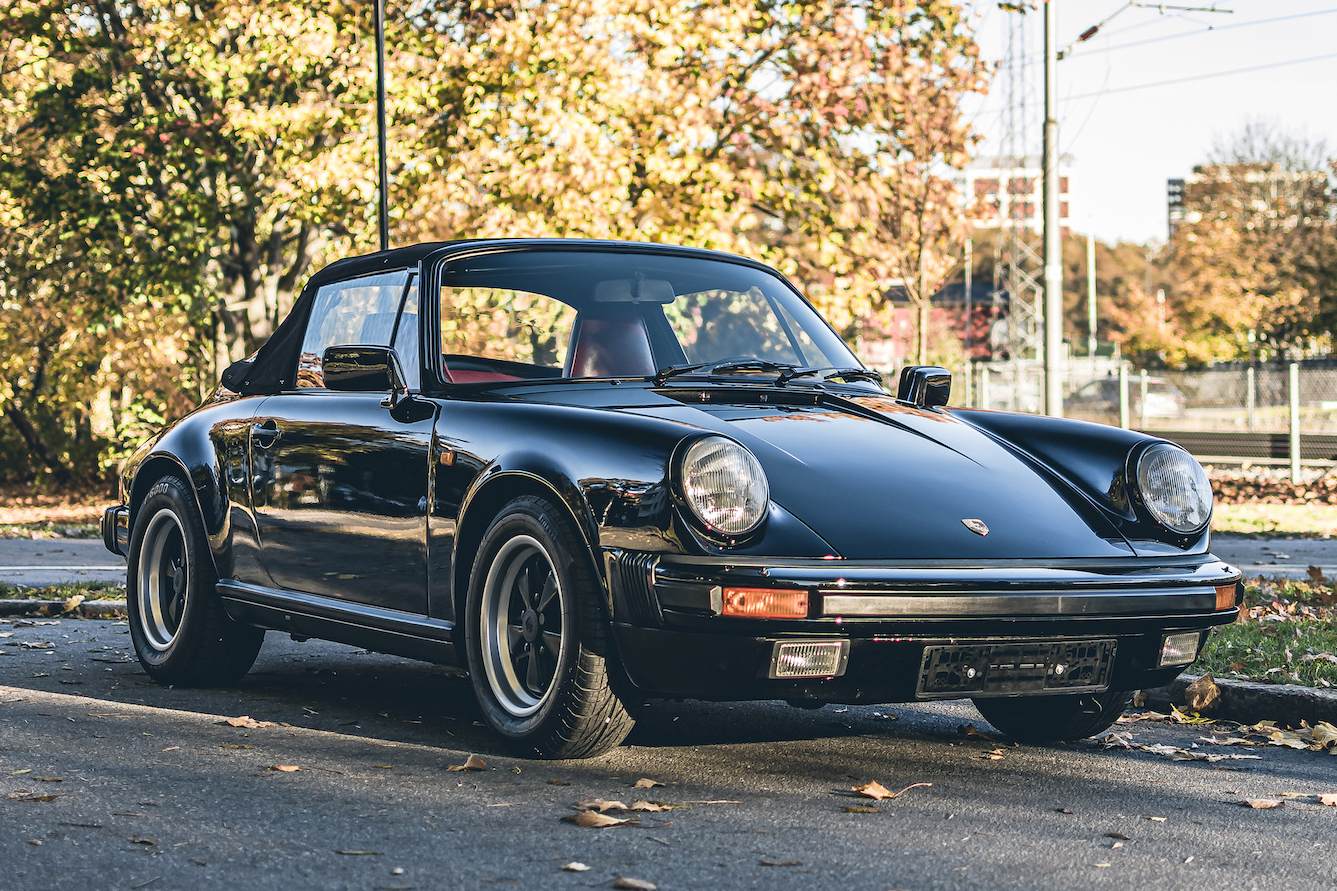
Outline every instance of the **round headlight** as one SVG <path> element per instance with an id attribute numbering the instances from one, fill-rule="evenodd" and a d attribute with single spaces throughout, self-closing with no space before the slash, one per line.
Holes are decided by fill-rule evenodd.
<path id="1" fill-rule="evenodd" d="M 1201 465 L 1182 448 L 1162 443 L 1150 447 L 1140 457 L 1137 468 L 1138 485 L 1144 502 L 1158 522 L 1174 532 L 1187 533 L 1197 531 L 1207 524 L 1211 514 L 1213 499 L 1210 483 Z"/>
<path id="2" fill-rule="evenodd" d="M 760 462 L 745 448 L 733 440 L 711 435 L 696 441 L 684 452 L 681 467 L 682 494 L 695 515 L 709 530 L 729 536 L 738 536 L 753 531 L 765 517 L 769 498 L 768 484 Z"/>

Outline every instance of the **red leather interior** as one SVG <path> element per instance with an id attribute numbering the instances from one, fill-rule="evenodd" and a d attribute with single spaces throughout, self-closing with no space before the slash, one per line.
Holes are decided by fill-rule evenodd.
<path id="1" fill-rule="evenodd" d="M 645 324 L 639 316 L 627 314 L 619 317 L 599 318 L 589 317 L 581 318 L 577 326 L 576 341 L 572 348 L 568 375 L 572 377 L 620 377 L 653 375 L 656 369 Z"/>

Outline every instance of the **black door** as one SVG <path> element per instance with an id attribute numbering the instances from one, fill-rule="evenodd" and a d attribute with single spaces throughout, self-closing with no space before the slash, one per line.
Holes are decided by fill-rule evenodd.
<path id="1" fill-rule="evenodd" d="M 387 608 L 426 614 L 426 529 L 430 445 L 434 419 L 434 404 L 417 398 L 392 410 L 382 405 L 383 394 L 310 390 L 269 397 L 252 421 L 250 444 L 255 469 L 253 499 L 264 567 L 276 587 Z"/>

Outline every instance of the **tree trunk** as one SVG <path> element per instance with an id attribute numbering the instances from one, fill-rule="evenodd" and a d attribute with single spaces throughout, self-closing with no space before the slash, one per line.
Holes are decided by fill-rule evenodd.
<path id="1" fill-rule="evenodd" d="M 68 467 L 57 458 L 46 445 L 39 432 L 23 412 L 21 408 L 11 401 L 5 401 L 4 413 L 22 437 L 32 457 L 49 469 L 56 482 L 61 485 L 69 485 L 74 479 Z"/>

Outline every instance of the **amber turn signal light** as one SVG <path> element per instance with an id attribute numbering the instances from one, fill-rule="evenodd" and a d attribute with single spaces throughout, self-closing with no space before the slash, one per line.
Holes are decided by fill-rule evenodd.
<path id="1" fill-rule="evenodd" d="M 751 618 L 806 618 L 808 614 L 808 594 L 807 590 L 724 587 L 722 594 L 721 615 Z"/>
<path id="2" fill-rule="evenodd" d="M 1215 610 L 1220 610 L 1232 608 L 1236 605 L 1236 585 L 1234 584 L 1215 586 L 1216 596 Z"/>

